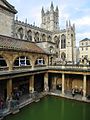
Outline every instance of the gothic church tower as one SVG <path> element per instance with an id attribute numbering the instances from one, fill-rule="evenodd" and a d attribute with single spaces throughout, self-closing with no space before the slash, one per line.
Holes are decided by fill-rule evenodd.
<path id="1" fill-rule="evenodd" d="M 59 30 L 59 14 L 58 5 L 54 11 L 53 1 L 52 3 L 51 1 L 50 12 L 48 9 L 45 13 L 43 6 L 41 12 L 41 28 L 51 31 L 55 31 Z"/>

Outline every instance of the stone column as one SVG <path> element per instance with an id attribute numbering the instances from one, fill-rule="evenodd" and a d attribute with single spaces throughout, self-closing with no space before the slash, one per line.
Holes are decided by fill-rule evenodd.
<path id="1" fill-rule="evenodd" d="M 64 88 L 65 84 L 64 86 L 65 82 L 64 84 L 65 80 L 65 76 L 63 72 L 62 75 L 62 95 L 66 94 L 64 92 Z"/>
<path id="2" fill-rule="evenodd" d="M 29 92 L 33 93 L 34 91 L 34 75 L 32 75 L 31 77 L 30 75 L 29 84 Z"/>
<path id="3" fill-rule="evenodd" d="M 47 92 L 49 91 L 48 80 L 48 73 L 45 73 L 44 78 L 44 91 Z"/>
<path id="4" fill-rule="evenodd" d="M 54 91 L 55 89 L 56 91 L 56 79 L 58 78 L 54 77 L 53 80 L 52 86 L 54 87 L 52 87 Z"/>
<path id="5" fill-rule="evenodd" d="M 86 100 L 86 75 L 84 75 L 83 78 L 83 95 L 82 99 L 85 100 Z"/>
<path id="6" fill-rule="evenodd" d="M 8 79 L 10 80 L 7 80 L 7 97 L 10 97 L 12 93 L 12 79 Z"/>

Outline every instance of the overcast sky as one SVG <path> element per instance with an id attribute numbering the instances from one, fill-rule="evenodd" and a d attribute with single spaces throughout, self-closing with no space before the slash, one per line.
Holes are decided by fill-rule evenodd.
<path id="1" fill-rule="evenodd" d="M 66 20 L 71 20 L 72 25 L 74 23 L 75 23 L 76 29 L 76 38 L 77 44 L 78 46 L 78 41 L 83 39 L 87 37 L 88 38 L 90 38 L 90 0 L 8 0 L 8 2 L 12 4 L 14 7 L 15 5 L 15 7 L 18 12 L 18 19 L 22 21 L 25 21 L 26 17 L 27 19 L 29 24 L 33 24 L 35 21 L 35 25 L 38 26 L 40 26 L 41 20 L 41 11 L 42 5 L 45 9 L 46 10 L 50 8 L 51 1 L 53 1 L 54 6 L 58 5 L 59 9 L 59 21 L 60 27 L 61 29 L 65 28 Z"/>

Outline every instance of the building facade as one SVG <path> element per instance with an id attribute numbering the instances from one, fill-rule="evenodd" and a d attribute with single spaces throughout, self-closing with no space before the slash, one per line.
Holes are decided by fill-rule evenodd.
<path id="1" fill-rule="evenodd" d="M 66 22 L 66 29 L 63 30 L 59 29 L 59 10 L 57 6 L 55 12 L 54 9 L 53 3 L 51 3 L 50 11 L 45 12 L 43 8 L 42 11 L 42 19 L 41 28 L 31 25 L 27 24 L 27 20 L 25 23 L 17 20 L 15 20 L 15 15 L 17 12 L 13 6 L 9 4 L 6 0 L 0 0 L 0 96 L 2 96 L 6 101 L 6 98 L 10 96 L 14 93 L 18 91 L 22 92 L 22 94 L 28 94 L 35 91 L 41 92 L 46 91 L 52 91 L 56 90 L 60 85 L 61 87 L 61 91 L 63 96 L 64 95 L 66 91 L 71 91 L 74 87 L 80 93 L 82 89 L 83 91 L 83 95 L 81 96 L 85 99 L 87 94 L 90 94 L 90 70 L 89 68 L 84 66 L 65 65 L 57 66 L 53 66 L 55 65 L 53 61 L 57 58 L 63 61 L 72 62 L 74 63 L 76 60 L 76 48 L 75 29 L 75 25 L 72 26 L 70 22 Z M 55 18 L 53 18 L 54 16 L 55 14 Z M 49 22 L 46 21 L 49 20 Z"/>
<path id="2" fill-rule="evenodd" d="M 54 7 L 52 2 L 51 4 L 50 9 L 50 12 L 49 10 L 45 12 L 44 9 L 45 8 L 42 8 L 41 13 L 41 17 L 42 21 L 41 24 L 41 28 L 33 25 L 27 24 L 27 19 L 25 23 L 17 20 L 15 20 L 15 15 L 17 12 L 14 7 L 9 4 L 6 0 L 3 1 L 1 0 L 1 7 L 2 9 L 0 10 L 1 18 L 0 26 L 0 31 L 1 35 L 4 35 L 24 40 L 31 41 L 37 43 L 37 45 L 46 51 L 52 53 L 56 54 L 57 57 L 65 61 L 69 61 L 74 62 L 76 61 L 76 46 L 75 31 L 75 27 L 74 23 L 73 26 L 72 26 L 69 20 L 69 23 L 67 20 L 66 24 L 66 28 L 63 30 L 62 31 L 59 27 L 59 12 L 58 5 L 54 11 Z M 4 6 L 4 11 L 2 10 L 3 8 Z"/>
<path id="3" fill-rule="evenodd" d="M 79 59 L 83 59 L 86 58 L 89 62 L 90 60 L 90 53 L 89 55 L 90 51 L 90 39 L 86 38 L 82 40 L 79 42 Z"/>

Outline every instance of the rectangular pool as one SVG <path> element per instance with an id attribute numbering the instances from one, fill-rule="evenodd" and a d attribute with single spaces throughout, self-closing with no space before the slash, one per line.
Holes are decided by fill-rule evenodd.
<path id="1" fill-rule="evenodd" d="M 27 106 L 20 110 L 20 112 L 14 115 L 10 115 L 5 118 L 5 120 L 90 120 L 90 104 L 88 103 L 77 102 L 77 101 L 65 99 L 63 98 L 51 96 L 46 97 L 42 98 L 39 102 L 35 103 L 33 103 Z"/>

